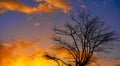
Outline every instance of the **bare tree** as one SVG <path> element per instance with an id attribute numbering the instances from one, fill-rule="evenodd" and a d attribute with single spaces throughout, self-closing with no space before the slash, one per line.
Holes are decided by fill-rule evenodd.
<path id="1" fill-rule="evenodd" d="M 58 36 L 54 36 L 53 39 L 59 47 L 66 49 L 69 53 L 69 55 L 71 55 L 74 61 L 73 60 L 74 65 L 72 66 L 83 66 L 87 65 L 90 61 L 95 51 L 96 52 L 108 52 L 111 48 L 113 44 L 113 42 L 117 40 L 118 39 L 117 36 L 116 32 L 111 30 L 110 29 L 109 27 L 105 26 L 105 23 L 97 16 L 92 16 L 87 12 L 79 12 L 79 15 L 77 16 L 71 15 L 72 23 L 68 23 L 63 26 L 63 29 L 58 28 L 60 27 L 56 27 L 55 26 L 54 31 L 57 35 Z M 66 65 L 70 66 L 70 64 L 65 63 L 65 61 L 60 59 L 56 57 L 48 56 L 54 60 L 58 60 L 63 61 Z"/>

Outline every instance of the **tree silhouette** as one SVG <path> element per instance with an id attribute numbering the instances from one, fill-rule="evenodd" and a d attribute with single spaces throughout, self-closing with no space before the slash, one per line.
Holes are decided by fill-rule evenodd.
<path id="1" fill-rule="evenodd" d="M 71 16 L 72 22 L 70 23 L 65 24 L 62 28 L 62 29 L 58 27 L 56 27 L 55 26 L 54 31 L 57 36 L 55 36 L 53 37 L 53 41 L 55 41 L 57 46 L 61 47 L 62 48 L 63 48 L 69 52 L 69 55 L 71 55 L 73 59 L 72 58 L 74 64 L 73 66 L 83 66 L 87 65 L 90 61 L 95 51 L 96 52 L 108 52 L 111 48 L 115 40 L 116 42 L 117 38 L 118 40 L 116 32 L 111 30 L 110 29 L 107 25 L 106 27 L 105 24 L 98 16 L 93 16 L 89 13 L 84 11 L 83 12 L 79 12 L 78 16 L 72 15 Z M 52 60 L 58 60 L 62 61 L 65 65 L 70 66 L 72 65 L 69 64 L 65 61 L 59 58 L 48 55 L 45 56 Z"/>

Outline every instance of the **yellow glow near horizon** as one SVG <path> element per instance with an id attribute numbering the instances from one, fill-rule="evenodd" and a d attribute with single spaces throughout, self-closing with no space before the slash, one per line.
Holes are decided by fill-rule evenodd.
<path id="1" fill-rule="evenodd" d="M 45 50 L 39 48 L 39 49 L 36 50 L 36 48 L 38 48 L 38 44 L 35 42 L 36 43 L 31 43 L 24 41 L 18 41 L 20 40 L 13 42 L 13 44 L 8 43 L 4 43 L 0 45 L 0 54 L 1 52 L 0 57 L 0 66 L 55 66 L 58 64 L 53 61 L 47 59 L 43 57 L 44 53 Z"/>
<path id="2" fill-rule="evenodd" d="M 2 63 L 0 63 L 0 66 L 56 66 L 57 65 L 54 61 L 48 60 L 43 57 L 35 57 L 37 56 L 30 57 L 18 56 L 16 57 L 12 57 L 4 58 L 2 59 Z"/>
<path id="3" fill-rule="evenodd" d="M 39 46 L 38 43 L 35 42 L 31 43 L 24 41 L 19 40 L 14 42 L 12 43 L 14 44 L 5 43 L 0 45 L 0 54 L 1 52 L 0 57 L 0 66 L 57 66 L 57 63 L 51 60 L 49 60 L 44 57 L 43 56 L 45 52 L 45 50 L 38 47 Z M 70 57 L 64 49 L 60 49 L 62 50 L 56 50 L 58 51 L 54 50 L 54 51 L 52 50 L 53 53 L 57 54 L 58 57 L 63 58 L 70 58 L 71 56 Z M 90 64 L 86 66 L 106 66 L 104 65 L 93 63 Z M 94 60 L 95 58 L 96 57 L 91 58 Z M 63 66 L 65 65 L 63 65 L 62 64 L 62 63 L 60 64 Z"/>
<path id="4" fill-rule="evenodd" d="M 17 58 L 18 59 L 13 60 L 15 59 L 8 60 L 10 59 L 3 59 L 7 61 L 5 61 L 0 65 L 5 66 L 56 66 L 56 63 L 52 61 L 44 59 L 45 58 L 39 58 L 31 59 Z"/>
<path id="5" fill-rule="evenodd" d="M 11 63 L 12 64 L 8 66 L 55 66 L 57 64 L 51 61 L 47 60 L 46 60 L 42 58 L 38 59 L 39 58 L 36 58 L 32 60 L 30 59 L 27 60 L 23 59 L 18 59 L 15 61 Z"/>

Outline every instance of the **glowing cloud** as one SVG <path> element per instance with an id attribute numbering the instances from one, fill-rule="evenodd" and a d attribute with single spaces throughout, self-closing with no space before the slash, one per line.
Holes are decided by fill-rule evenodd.
<path id="1" fill-rule="evenodd" d="M 0 0 L 0 13 L 3 13 L 7 11 L 15 11 L 24 13 L 28 14 L 39 13 L 49 13 L 54 11 L 59 10 L 65 13 L 67 13 L 70 9 L 71 11 L 71 6 L 69 4 L 68 0 L 36 0 L 34 1 L 40 3 L 38 5 L 34 7 L 27 5 L 22 2 L 21 2 L 18 0 Z"/>
<path id="2" fill-rule="evenodd" d="M 29 6 L 28 6 L 21 2 L 17 0 L 0 0 L 0 12 L 2 13 L 8 11 L 8 10 L 13 11 L 21 12 L 29 14 L 30 13 L 34 12 L 36 10 L 33 6 L 33 8 Z"/>
<path id="3" fill-rule="evenodd" d="M 72 8 L 70 7 L 68 2 L 66 1 L 68 0 L 45 0 L 47 4 L 48 3 L 50 6 L 51 4 L 54 9 L 54 7 L 60 9 L 66 13 Z"/>

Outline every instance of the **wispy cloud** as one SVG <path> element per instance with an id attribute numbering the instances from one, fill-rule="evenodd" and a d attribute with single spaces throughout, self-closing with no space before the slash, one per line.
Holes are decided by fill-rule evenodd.
<path id="1" fill-rule="evenodd" d="M 81 3 L 81 8 L 84 9 L 86 8 L 86 5 L 82 4 Z"/>
<path id="2" fill-rule="evenodd" d="M 39 22 L 35 22 L 34 25 L 35 27 L 39 27 L 40 25 L 40 23 Z"/>
<path id="3" fill-rule="evenodd" d="M 53 12 L 59 10 L 65 13 L 67 13 L 70 9 L 71 11 L 71 8 L 70 4 L 68 0 L 34 0 L 34 2 L 38 2 L 39 4 L 37 6 L 33 7 L 26 4 L 18 0 L 0 0 L 0 13 L 3 13 L 9 11 L 15 11 L 24 13 L 28 14 L 39 13 L 48 13 Z"/>

